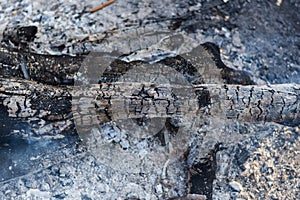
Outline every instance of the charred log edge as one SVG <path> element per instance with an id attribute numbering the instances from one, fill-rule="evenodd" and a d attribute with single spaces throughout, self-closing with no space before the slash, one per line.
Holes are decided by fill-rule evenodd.
<path id="1" fill-rule="evenodd" d="M 207 42 L 200 45 L 204 48 L 204 49 L 208 51 L 217 68 L 221 69 L 221 76 L 225 81 L 226 85 L 227 84 L 255 85 L 256 83 L 251 79 L 251 75 L 247 72 L 233 69 L 226 66 L 221 60 L 219 47 L 215 43 Z M 188 61 L 180 55 L 176 55 L 178 56 L 164 58 L 164 59 L 158 62 L 170 67 L 174 69 L 183 75 L 189 83 L 194 84 L 202 84 L 206 82 L 199 73 L 197 68 Z M 118 81 L 121 76 L 131 69 L 136 65 L 148 63 L 144 61 L 133 61 L 129 63 L 117 59 L 112 62 L 109 69 L 105 70 L 103 74 L 103 78 L 98 83 L 113 82 Z M 191 51 L 197 51 L 197 46 L 196 48 Z"/>
<path id="2" fill-rule="evenodd" d="M 52 62 L 59 64 L 61 63 L 60 60 L 60 59 L 67 63 L 67 62 L 72 63 L 71 61 L 75 62 L 82 61 L 84 57 L 85 53 L 83 56 L 82 54 L 74 56 L 68 55 L 67 54 L 57 55 L 43 54 L 27 51 L 29 50 L 20 49 L 13 47 L 5 45 L 0 45 L 0 52 L 5 56 L 6 53 L 7 57 L 11 57 L 11 55 L 20 55 L 17 57 L 21 57 L 24 53 L 24 57 L 25 56 L 31 60 L 34 58 L 39 58 L 43 57 L 47 59 L 47 58 Z M 1 62 L 4 62 L 3 58 L 1 58 Z M 6 63 L 9 64 L 11 63 Z M 52 61 L 51 59 L 52 57 Z"/>
<path id="3" fill-rule="evenodd" d="M 0 91 L 0 93 L 8 96 L 28 96 L 25 94 L 19 94 L 14 92 Z M 1 82 L 1 77 L 0 80 Z"/>
<path id="4" fill-rule="evenodd" d="M 194 92 L 197 99 L 198 104 L 198 108 L 203 108 L 209 106 L 211 103 L 211 98 L 210 94 L 209 89 L 206 84 L 202 84 L 204 85 L 195 85 L 190 87 L 192 93 L 193 92 Z M 154 88 L 157 92 L 160 85 L 161 84 L 156 84 L 150 83 L 148 84 L 136 82 L 136 84 L 138 84 L 142 87 L 138 94 L 132 94 L 133 98 L 135 96 L 140 96 L 144 95 L 146 97 L 154 99 L 153 98 L 155 97 L 152 96 L 148 96 L 150 95 L 146 92 L 145 87 L 149 87 Z M 108 87 L 107 88 L 111 87 L 112 88 L 116 86 L 121 85 L 127 84 L 131 85 L 134 83 L 113 82 L 109 82 L 107 83 L 99 83 L 100 85 L 100 89 L 102 89 L 107 90 L 104 88 Z M 163 84 L 161 85 L 164 87 L 168 87 L 172 88 L 185 87 L 180 85 L 175 85 L 169 84 L 171 85 Z M 175 93 L 173 97 L 176 98 L 176 97 Z"/>
<path id="5" fill-rule="evenodd" d="M 249 86 L 229 85 L 207 84 L 199 84 L 190 88 L 195 94 L 197 99 L 190 99 L 196 101 L 198 110 L 189 113 L 198 115 L 207 112 L 213 114 L 218 112 L 214 106 L 223 106 L 225 117 L 229 119 L 256 122 L 260 121 L 267 122 L 276 122 L 280 124 L 292 126 L 299 126 L 300 115 L 299 114 L 299 85 L 287 84 L 269 86 Z M 25 96 L 20 99 L 21 104 L 25 106 L 27 100 L 31 101 L 30 107 L 36 110 L 47 110 L 54 115 L 57 113 L 64 113 L 66 106 L 70 104 L 73 95 L 91 95 L 95 97 L 101 93 L 104 99 L 113 95 L 123 95 L 119 92 L 119 87 L 123 88 L 125 87 L 129 89 L 140 88 L 141 85 L 152 88 L 156 87 L 181 88 L 185 86 L 170 84 L 160 84 L 132 82 L 128 83 L 121 82 L 97 84 L 91 85 L 92 90 L 87 90 L 84 88 L 71 92 L 73 88 L 68 86 L 60 87 L 41 84 L 35 82 L 22 79 L 9 79 L 0 77 L 0 94 L 2 98 L 8 98 L 20 96 Z M 166 116 L 176 116 L 166 111 Z M 109 107 L 107 107 L 107 113 L 105 115 L 109 114 Z"/>
<path id="6" fill-rule="evenodd" d="M 299 85 L 287 84 L 268 86 L 251 86 L 229 85 L 207 84 L 202 84 L 200 85 L 195 85 L 191 88 L 197 97 L 198 109 L 195 114 L 202 114 L 207 111 L 210 113 L 210 109 L 212 109 L 211 114 L 217 113 L 220 108 L 224 110 L 224 116 L 228 119 L 253 122 L 254 123 L 259 121 L 266 122 L 276 122 L 280 124 L 292 126 L 299 126 L 300 115 L 299 114 Z M 117 95 L 112 91 L 117 90 L 118 92 L 118 87 L 127 87 L 126 84 L 131 88 L 140 88 L 141 85 L 145 87 L 158 87 L 160 86 L 150 83 L 148 84 L 136 82 L 125 83 L 123 82 L 116 82 L 114 83 L 104 83 L 100 84 L 100 90 L 105 92 L 105 96 L 109 96 L 110 94 Z M 169 85 L 163 84 L 162 87 L 184 87 L 180 85 Z M 219 106 L 224 106 L 216 109 L 214 105 Z M 277 99 L 276 103 L 274 102 L 275 94 Z"/>
<path id="7" fill-rule="evenodd" d="M 213 59 L 217 67 L 222 70 L 221 73 L 222 78 L 227 82 L 224 83 L 228 84 L 232 84 L 249 85 L 255 85 L 256 83 L 251 79 L 251 75 L 247 72 L 245 71 L 237 70 L 227 67 L 223 62 L 220 55 L 220 51 L 219 47 L 215 44 L 211 42 L 208 42 L 201 44 L 212 56 L 211 58 Z"/>
<path id="8" fill-rule="evenodd" d="M 182 56 L 180 55 L 176 55 L 178 56 L 163 59 L 158 63 L 161 63 L 174 69 L 178 72 L 182 74 L 186 79 L 189 83 L 194 84 L 201 84 L 205 83 L 205 80 L 203 80 L 202 76 L 198 71 L 198 69 L 194 66 Z"/>
<path id="9" fill-rule="evenodd" d="M 1 45 L 0 48 L 0 71 L 3 75 L 7 77 L 16 76 L 20 78 L 24 78 L 24 75 L 19 67 L 15 67 L 22 64 L 25 66 L 32 81 L 36 81 L 42 83 L 50 85 L 74 85 L 74 79 L 70 78 L 78 71 L 81 64 L 85 56 L 83 55 L 72 56 L 68 55 L 49 55 L 34 53 L 25 50 Z"/>
<path id="10" fill-rule="evenodd" d="M 72 98 L 70 91 L 72 88 L 66 86 L 62 87 L 53 86 L 45 85 L 35 82 L 22 79 L 9 79 L 0 77 L 0 107 L 7 107 L 2 104 L 5 98 L 16 97 L 22 97 L 23 104 L 21 103 L 24 108 L 27 109 L 35 110 L 36 112 L 35 116 L 39 116 L 40 112 L 42 111 L 49 112 L 46 114 L 38 118 L 51 122 L 56 122 L 72 118 L 71 108 Z M 19 114 L 21 111 L 20 102 L 15 102 L 18 109 L 15 113 L 17 118 L 21 118 L 25 120 L 32 118 L 32 116 L 24 117 L 20 117 Z M 30 100 L 30 106 L 27 105 L 27 100 Z M 16 83 L 16 85 L 13 84 Z"/>
<path id="11" fill-rule="evenodd" d="M 6 27 L 3 33 L 3 37 L 2 42 L 9 44 L 10 42 L 17 46 L 22 46 L 20 47 L 26 48 L 28 45 L 28 43 L 33 41 L 38 30 L 39 29 L 35 26 L 22 26 L 19 25 L 11 27 L 8 26 Z"/>
<path id="12" fill-rule="evenodd" d="M 174 57 L 169 57 L 162 60 L 158 62 L 170 67 L 174 69 L 185 77 L 189 83 L 193 84 L 197 84 L 204 83 L 198 71 L 194 66 L 179 55 L 178 55 Z M 110 68 L 104 71 L 103 76 L 103 78 L 99 80 L 99 83 L 115 82 L 119 80 L 119 78 L 123 76 L 128 71 L 136 66 L 144 64 L 148 64 L 148 62 L 142 61 L 134 61 L 128 62 L 130 63 L 117 59 L 111 63 Z M 180 62 L 180 64 L 177 63 Z M 194 82 L 197 81 L 196 83 Z"/>
<path id="13" fill-rule="evenodd" d="M 223 146 L 223 143 L 216 143 L 214 147 L 214 149 L 210 150 L 208 157 L 198 159 L 189 169 L 188 172 L 188 180 L 187 184 L 188 188 L 188 193 L 191 194 L 197 194 L 204 195 L 206 196 L 208 200 L 212 199 L 213 187 L 213 182 L 216 177 L 217 163 L 216 158 L 216 154 L 220 151 L 225 149 L 227 148 Z"/>
<path id="14" fill-rule="evenodd" d="M 84 55 L 71 56 L 67 55 L 49 55 L 33 53 L 15 48 L 0 46 L 0 62 L 10 66 L 18 65 L 26 60 L 26 63 L 31 79 L 32 80 L 51 85 L 70 85 L 74 84 L 74 79 L 69 77 L 73 76 L 79 69 L 82 64 L 85 57 Z M 221 61 L 219 47 L 213 43 L 208 42 L 201 45 L 210 53 L 213 60 L 218 68 L 222 69 L 221 74 L 222 78 L 229 84 L 240 84 L 244 85 L 255 84 L 251 79 L 251 76 L 245 72 L 232 69 L 228 67 Z M 204 81 L 199 73 L 197 68 L 187 61 L 182 56 L 178 55 L 172 58 L 166 58 L 161 61 L 160 62 L 174 69 L 180 73 L 192 84 L 198 84 L 206 82 Z M 128 63 L 119 59 L 124 55 L 122 55 L 110 64 L 111 66 L 110 70 L 106 70 L 103 75 L 104 79 L 99 82 L 111 82 L 116 81 L 129 70 L 139 63 L 146 63 L 141 61 L 133 61 Z M 21 73 L 16 74 L 22 78 L 23 78 L 23 74 Z M 180 65 L 176 64 L 176 61 L 180 61 Z M 39 67 L 36 67 L 38 63 Z"/>

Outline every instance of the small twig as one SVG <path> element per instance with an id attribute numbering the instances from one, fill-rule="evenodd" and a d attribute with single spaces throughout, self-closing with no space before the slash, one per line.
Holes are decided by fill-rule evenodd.
<path id="1" fill-rule="evenodd" d="M 88 11 L 92 13 L 102 9 L 107 6 L 115 2 L 115 0 L 111 0 L 107 1 L 107 2 L 102 4 L 98 6 L 93 8 L 90 10 Z"/>

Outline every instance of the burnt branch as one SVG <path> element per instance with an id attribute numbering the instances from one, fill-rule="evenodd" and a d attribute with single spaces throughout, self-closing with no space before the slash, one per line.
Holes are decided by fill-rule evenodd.
<path id="1" fill-rule="evenodd" d="M 275 122 L 292 126 L 297 126 L 300 124 L 299 91 L 300 86 L 292 84 L 288 84 L 264 86 L 251 86 L 229 85 L 209 84 L 195 85 L 191 87 L 184 87 L 180 85 L 153 84 L 129 82 L 122 82 L 95 84 L 84 87 L 57 87 L 40 84 L 32 81 L 4 78 L 0 78 L 0 106 L 9 118 L 26 122 L 38 130 L 38 124 L 55 124 L 56 128 L 60 123 L 61 127 L 54 129 L 58 132 L 73 127 L 72 114 L 74 114 L 75 121 L 81 125 L 90 125 L 94 123 L 103 123 L 112 120 L 132 118 L 159 118 L 204 116 L 212 116 L 216 118 L 220 118 L 238 120 L 248 122 Z M 97 120 L 93 122 L 87 119 L 95 119 L 95 115 Z M 189 92 L 191 96 L 185 96 Z"/>

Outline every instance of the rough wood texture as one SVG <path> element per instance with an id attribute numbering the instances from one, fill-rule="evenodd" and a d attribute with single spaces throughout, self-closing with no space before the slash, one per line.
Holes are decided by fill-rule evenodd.
<path id="1" fill-rule="evenodd" d="M 71 94 L 64 88 L 60 88 L 25 80 L 4 78 L 0 78 L 0 109 L 1 113 L 0 118 L 0 131 L 2 135 L 15 133 L 23 135 L 29 133 L 29 132 L 38 137 L 45 134 L 50 135 L 59 135 L 62 131 L 71 129 L 73 123 L 71 120 Z M 22 126 L 25 122 L 26 126 Z"/>
<path id="2" fill-rule="evenodd" d="M 178 85 L 161 85 L 137 83 L 117 83 L 91 85 L 85 93 L 86 97 L 91 98 L 93 103 L 91 106 L 97 107 L 97 111 L 102 115 L 99 116 L 102 121 L 109 121 L 112 119 L 119 119 L 149 117 L 196 116 L 201 116 L 205 114 L 218 118 L 234 119 L 251 122 L 259 121 L 268 122 L 275 122 L 295 126 L 299 124 L 299 91 L 300 89 L 298 85 L 288 84 L 264 86 L 249 86 L 208 84 L 196 85 L 188 89 Z M 74 91 L 73 97 L 77 97 L 82 96 L 83 91 Z M 186 89 L 190 91 L 191 96 L 185 96 L 189 91 L 181 92 Z M 196 93 L 193 100 L 193 91 Z"/>
<path id="3" fill-rule="evenodd" d="M 72 114 L 71 103 L 71 97 L 73 97 L 73 110 L 76 122 L 81 125 L 90 125 L 94 123 L 101 123 L 113 120 L 131 118 L 146 118 L 183 116 L 188 117 L 197 116 L 201 117 L 205 115 L 217 118 L 232 119 L 251 122 L 261 121 L 264 122 L 275 122 L 295 126 L 300 125 L 300 115 L 299 96 L 300 86 L 291 84 L 263 86 L 250 86 L 209 84 L 195 85 L 190 88 L 184 88 L 178 85 L 161 85 L 129 82 L 131 83 L 120 82 L 96 84 L 81 88 L 60 87 L 50 86 L 29 81 L 14 79 L 0 78 L 0 106 L 5 108 L 9 117 L 14 118 L 23 119 L 30 123 L 41 119 L 49 122 L 54 121 L 54 122 L 61 121 L 65 122 L 69 120 L 71 125 Z M 189 98 L 182 91 L 183 89 L 194 90 Z M 96 117 L 97 121 L 90 121 Z M 181 93 L 176 93 L 176 91 L 181 91 Z M 94 115 L 90 119 L 89 115 Z M 76 112 L 76 106 L 79 112 Z"/>
<path id="4" fill-rule="evenodd" d="M 15 77 L 24 78 L 43 83 L 53 85 L 74 85 L 74 75 L 80 68 L 85 58 L 87 58 L 85 55 L 75 56 L 62 55 L 58 56 L 37 54 L 14 48 L 11 48 L 0 45 L 0 74 L 4 77 Z M 159 62 L 174 69 L 185 76 L 192 84 L 201 83 L 221 83 L 246 85 L 255 84 L 248 73 L 238 70 L 233 69 L 228 67 L 221 61 L 219 49 L 215 44 L 207 42 L 203 44 L 199 45 L 190 52 L 171 58 L 165 58 Z M 137 65 L 140 65 L 147 62 L 140 61 L 126 62 L 116 59 L 110 65 L 111 70 L 106 70 L 103 75 L 106 81 L 112 81 Z M 94 55 L 99 56 L 106 54 L 115 57 L 114 53 L 108 53 L 100 52 Z M 186 58 L 192 59 L 188 62 Z M 126 52 L 130 54 L 134 52 Z"/>
<path id="5" fill-rule="evenodd" d="M 7 77 L 17 77 L 24 78 L 24 75 L 20 69 L 21 65 L 26 66 L 30 79 L 39 82 L 54 85 L 69 84 L 73 84 L 73 77 L 75 73 L 79 70 L 79 65 L 82 61 L 83 58 L 79 56 L 75 57 L 64 55 L 63 56 L 45 55 L 31 53 L 13 48 L 10 48 L 0 45 L 0 75 Z"/>
<path id="6" fill-rule="evenodd" d="M 300 122 L 299 93 L 300 85 L 291 84 L 256 86 L 248 73 L 229 68 L 221 61 L 218 48 L 214 44 L 206 43 L 197 47 L 187 54 L 161 60 L 158 64 L 170 68 L 186 80 L 186 84 L 175 83 L 178 77 L 171 77 L 174 81 L 170 84 L 147 83 L 139 80 L 140 71 L 139 66 L 145 65 L 145 61 L 137 61 L 125 62 L 116 58 L 104 72 L 98 84 L 83 85 L 74 87 L 61 85 L 72 85 L 74 80 L 73 76 L 83 62 L 84 57 L 52 56 L 34 54 L 14 49 L 0 48 L 0 71 L 2 75 L 0 79 L 0 134 L 16 134 L 25 138 L 29 136 L 33 139 L 41 139 L 61 138 L 67 132 L 75 133 L 74 127 L 84 130 L 90 131 L 92 125 L 98 125 L 108 121 L 128 119 L 156 119 L 182 117 L 190 119 L 210 117 L 212 119 L 229 119 L 250 122 L 273 122 L 293 126 L 299 126 Z M 204 184 L 200 191 L 189 185 L 190 193 L 203 194 L 203 190 L 210 194 L 212 188 L 206 186 L 212 184 L 215 171 L 207 174 L 197 170 L 191 176 L 190 180 L 194 185 L 202 182 L 206 175 L 210 175 L 209 184 Z M 125 82 L 121 78 L 128 72 L 132 73 L 135 70 L 139 71 L 133 81 Z M 180 199 L 200 199 L 204 196 L 185 196 Z M 151 76 L 147 67 L 144 76 Z M 25 67 L 28 71 L 28 77 L 24 71 Z M 31 80 L 25 80 L 19 78 L 30 78 Z M 187 62 L 186 57 L 192 58 Z"/>

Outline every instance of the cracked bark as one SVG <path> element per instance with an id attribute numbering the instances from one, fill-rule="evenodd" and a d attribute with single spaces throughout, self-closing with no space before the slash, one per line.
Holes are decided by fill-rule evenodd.
<path id="1" fill-rule="evenodd" d="M 59 56 L 38 54 L 25 51 L 0 45 L 0 73 L 2 77 L 15 77 L 24 78 L 43 83 L 53 85 L 74 85 L 74 75 L 79 69 L 86 57 L 85 55 L 72 56 L 64 55 Z M 250 75 L 243 71 L 233 69 L 228 67 L 221 61 L 219 49 L 215 44 L 207 42 L 196 47 L 191 52 L 180 55 L 173 58 L 165 58 L 159 62 L 174 69 L 183 75 L 187 80 L 193 84 L 206 83 L 222 83 L 233 84 L 250 85 L 255 84 Z M 117 59 L 110 63 L 110 69 L 104 71 L 103 76 L 104 81 L 107 82 L 113 81 L 123 74 L 137 65 L 147 63 L 142 61 L 133 61 L 128 63 Z M 96 55 L 100 57 L 104 55 L 115 57 L 116 55 L 113 53 L 98 52 Z M 195 61 L 189 62 L 184 58 L 190 58 Z M 24 67 L 27 69 L 26 73 L 22 72 Z"/>
<path id="2" fill-rule="evenodd" d="M 219 53 L 214 45 L 208 43 L 194 49 L 189 56 L 197 56 L 197 50 L 204 48 L 209 52 L 206 56 L 211 57 L 215 64 L 211 69 L 199 71 L 217 73 L 215 74 L 201 74 L 198 70 L 204 66 L 198 63 L 189 63 L 184 59 L 184 55 L 165 59 L 160 62 L 170 67 L 182 74 L 190 82 L 190 87 L 185 88 L 181 85 L 171 85 L 145 84 L 133 82 L 117 82 L 120 76 L 137 65 L 144 64 L 139 61 L 127 63 L 116 59 L 111 65 L 111 69 L 104 72 L 104 79 L 101 83 L 80 88 L 60 85 L 73 85 L 73 75 L 78 70 L 84 56 L 73 57 L 69 56 L 49 56 L 30 53 L 1 47 L 0 52 L 0 110 L 0 133 L 5 134 L 18 134 L 26 138 L 29 131 L 32 138 L 55 138 L 64 132 L 75 132 L 74 119 L 77 125 L 89 128 L 93 124 L 97 124 L 112 120 L 132 118 L 171 118 L 176 116 L 189 117 L 195 116 L 204 117 L 210 117 L 251 122 L 273 122 L 293 126 L 299 126 L 300 122 L 299 105 L 299 85 L 289 84 L 262 86 L 255 85 L 248 74 L 242 71 L 234 70 L 225 66 L 220 59 Z M 16 77 L 25 78 L 19 66 L 24 65 L 24 61 L 32 81 L 10 77 Z M 22 127 L 17 124 L 26 124 L 28 131 L 22 131 Z M 190 193 L 201 193 L 191 189 Z"/>
<path id="3" fill-rule="evenodd" d="M 165 118 L 179 116 L 188 117 L 205 115 L 218 118 L 231 119 L 249 122 L 276 122 L 282 124 L 293 126 L 298 126 L 300 123 L 300 106 L 299 95 L 300 89 L 298 85 L 290 84 L 263 86 L 250 86 L 209 84 L 193 85 L 191 90 L 194 90 L 194 99 L 184 96 L 187 93 L 174 93 L 173 95 L 167 94 L 168 90 L 171 93 L 184 89 L 180 85 L 148 84 L 129 82 L 120 82 L 96 84 L 81 88 L 61 87 L 51 86 L 30 81 L 4 78 L 0 78 L 0 105 L 10 118 L 21 119 L 25 121 L 32 127 L 39 119 L 44 120 L 48 123 L 56 123 L 60 121 L 70 125 L 59 129 L 61 130 L 72 127 L 72 112 L 71 105 L 73 102 L 73 113 L 77 124 L 89 126 L 94 123 L 102 123 L 112 120 L 134 118 L 141 118 L 145 117 L 150 118 L 161 117 Z M 97 116 L 98 121 L 89 121 Z M 80 112 L 76 114 L 76 106 Z M 139 93 L 142 89 L 144 93 Z M 95 115 L 90 118 L 89 115 Z M 206 98 L 206 102 L 202 101 Z"/>
<path id="4" fill-rule="evenodd" d="M 56 85 L 66 84 L 69 85 L 74 83 L 73 77 L 75 73 L 79 70 L 79 65 L 82 61 L 83 57 L 81 56 L 69 56 L 65 55 L 61 56 L 47 55 L 37 54 L 3 46 L 0 45 L 0 72 L 1 76 L 6 77 L 17 77 L 24 78 L 24 75 L 21 70 L 21 65 L 27 66 L 26 67 L 31 80 L 47 84 Z"/>

